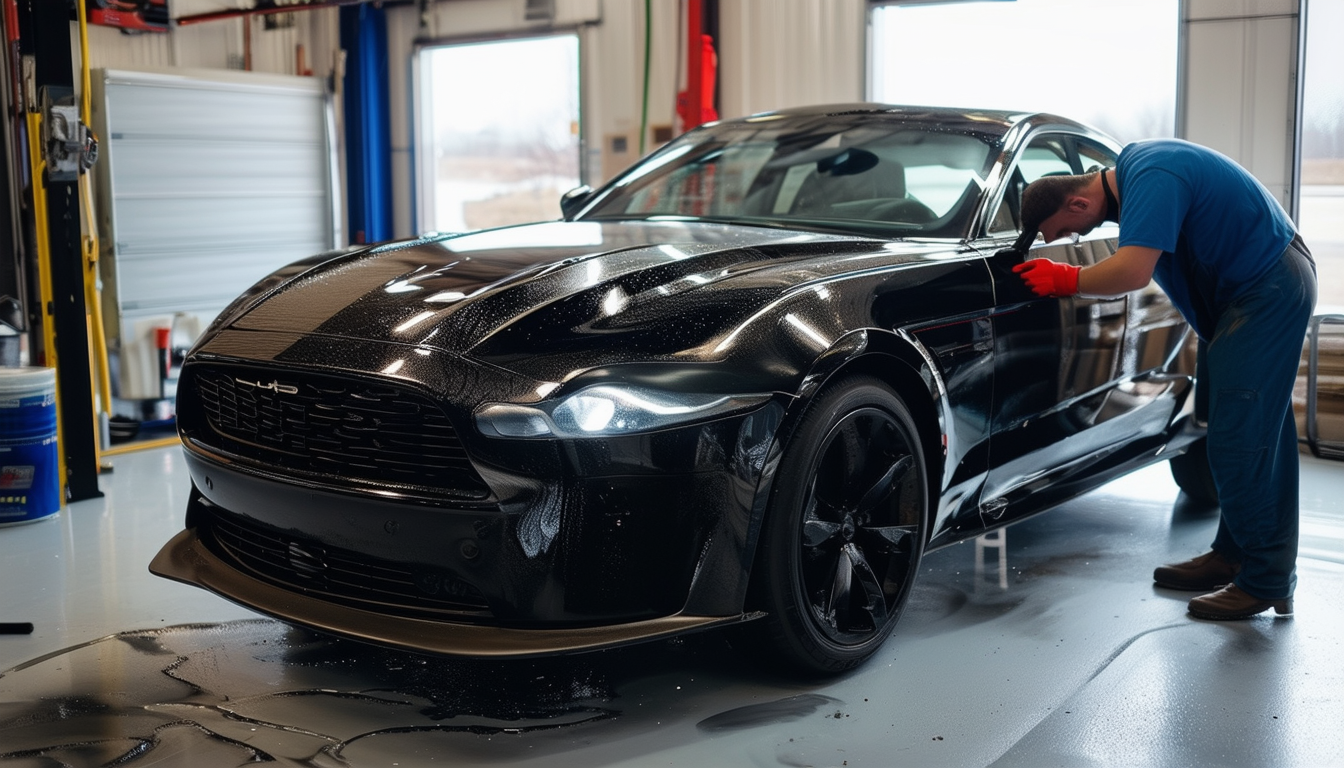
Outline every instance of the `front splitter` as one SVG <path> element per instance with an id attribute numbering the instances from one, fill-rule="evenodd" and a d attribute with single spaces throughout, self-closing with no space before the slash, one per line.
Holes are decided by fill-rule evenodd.
<path id="1" fill-rule="evenodd" d="M 472 658 L 520 658 L 585 652 L 649 641 L 759 618 L 759 613 L 707 617 L 676 614 L 670 616 L 609 626 L 544 629 L 522 629 L 446 622 L 387 615 L 333 603 L 285 590 L 247 576 L 211 553 L 192 528 L 181 531 L 162 548 L 149 565 L 151 573 L 208 590 L 251 609 L 297 625 L 382 646 L 446 656 Z"/>

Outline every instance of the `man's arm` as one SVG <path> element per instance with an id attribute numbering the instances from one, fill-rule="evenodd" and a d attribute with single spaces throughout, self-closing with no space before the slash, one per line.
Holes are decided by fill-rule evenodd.
<path id="1" fill-rule="evenodd" d="M 1156 265 L 1163 252 L 1157 249 L 1138 246 L 1123 246 L 1109 257 L 1093 265 L 1082 268 L 1078 276 L 1078 292 L 1085 295 L 1098 296 L 1114 296 L 1145 287 L 1151 280 Z"/>
<path id="2" fill-rule="evenodd" d="M 1013 271 L 1019 274 L 1030 289 L 1039 296 L 1063 297 L 1079 294 L 1094 296 L 1114 296 L 1142 288 L 1148 284 L 1162 252 L 1156 249 L 1137 246 L 1125 246 L 1101 262 L 1085 268 L 1046 259 L 1030 259 L 1014 266 Z"/>

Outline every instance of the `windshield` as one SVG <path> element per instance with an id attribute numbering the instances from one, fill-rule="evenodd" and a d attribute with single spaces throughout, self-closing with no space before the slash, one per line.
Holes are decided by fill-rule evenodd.
<path id="1" fill-rule="evenodd" d="M 998 136 L 926 121 L 902 120 L 879 114 L 850 114 L 735 122 L 716 125 L 684 135 L 631 170 L 606 190 L 580 218 L 587 219 L 626 219 L 668 215 L 797 228 L 846 231 L 883 237 L 919 236 L 963 237 L 984 187 L 984 181 L 998 153 Z"/>

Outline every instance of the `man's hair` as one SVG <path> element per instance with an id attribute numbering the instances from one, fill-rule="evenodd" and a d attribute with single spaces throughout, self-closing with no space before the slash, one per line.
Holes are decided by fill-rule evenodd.
<path id="1" fill-rule="evenodd" d="M 1082 191 L 1093 179 L 1098 171 L 1078 175 L 1068 175 L 1046 176 L 1031 182 L 1022 193 L 1020 210 L 1023 232 L 1017 243 L 1030 244 L 1035 238 L 1043 222 L 1064 207 L 1067 198 Z"/>

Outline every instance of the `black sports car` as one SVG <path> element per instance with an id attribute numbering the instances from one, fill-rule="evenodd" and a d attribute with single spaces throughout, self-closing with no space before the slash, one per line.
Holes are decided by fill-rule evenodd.
<path id="1" fill-rule="evenodd" d="M 831 672 L 857 665 L 880 646 L 897 621 L 924 552 L 1008 524 L 1148 463 L 1182 454 L 1176 475 L 1189 494 L 1209 496 L 1194 413 L 1191 332 L 1157 287 L 1113 298 L 1038 299 L 1013 272 L 1019 191 L 1034 178 L 1115 164 L 1117 144 L 1083 125 L 1053 115 L 854 104 L 789 110 L 712 124 L 684 134 L 598 190 L 578 189 L 563 200 L 564 220 L 346 249 L 298 262 L 263 280 L 217 317 L 181 369 L 176 415 L 194 483 L 184 528 L 151 563 L 154 573 L 197 585 L 287 622 L 380 644 L 440 654 L 500 657 L 583 651 L 732 623 L 796 669 Z M 1117 229 L 1108 225 L 1073 243 L 1037 245 L 1030 255 L 1087 264 L 1113 253 Z"/>

